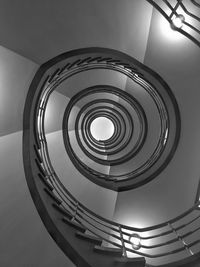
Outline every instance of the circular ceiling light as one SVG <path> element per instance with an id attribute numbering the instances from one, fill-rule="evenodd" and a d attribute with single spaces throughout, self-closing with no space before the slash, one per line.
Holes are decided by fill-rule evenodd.
<path id="1" fill-rule="evenodd" d="M 170 22 L 163 17 L 164 16 L 159 16 L 159 19 L 158 24 L 160 28 L 160 32 L 164 38 L 163 41 L 164 42 L 168 41 L 173 42 L 173 46 L 176 43 L 181 44 L 179 43 L 184 41 L 184 36 L 178 32 L 177 33 L 178 28 L 174 26 L 173 22 L 176 17 L 175 18 L 173 17 L 171 22 L 169 23 Z"/>
<path id="2" fill-rule="evenodd" d="M 114 126 L 113 122 L 109 119 L 105 117 L 98 117 L 92 121 L 90 128 L 91 133 L 94 138 L 98 141 L 104 141 L 109 139 L 113 136 L 114 132 Z"/>
<path id="3" fill-rule="evenodd" d="M 182 15 L 179 15 L 175 16 L 172 20 L 172 28 L 174 29 L 178 29 L 182 28 L 185 20 L 185 17 Z"/>
<path id="4" fill-rule="evenodd" d="M 130 242 L 134 250 L 136 250 L 140 249 L 141 245 L 141 238 L 138 234 L 134 233 L 136 234 L 132 234 L 129 239 Z"/>

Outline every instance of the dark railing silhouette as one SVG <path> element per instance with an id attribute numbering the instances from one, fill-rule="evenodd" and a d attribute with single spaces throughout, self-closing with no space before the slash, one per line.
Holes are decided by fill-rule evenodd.
<path id="1" fill-rule="evenodd" d="M 110 183 L 111 182 L 116 183 L 122 180 L 130 179 L 131 180 L 133 176 L 137 176 L 141 174 L 146 170 L 151 168 L 161 155 L 165 148 L 168 137 L 168 132 L 169 122 L 168 113 L 158 93 L 153 89 L 155 87 L 144 78 L 142 73 L 136 68 L 134 68 L 122 62 L 108 58 L 99 57 L 93 59 L 91 58 L 87 60 L 78 61 L 78 63 L 73 65 L 73 69 L 67 67 L 66 65 L 66 72 L 62 70 L 62 77 L 60 77 L 60 72 L 58 71 L 54 72 L 59 74 L 55 80 L 55 84 L 51 84 L 52 87 L 50 91 L 59 84 L 64 79 L 66 79 L 77 72 L 81 72 L 86 70 L 95 69 L 105 69 L 114 70 L 124 74 L 134 80 L 143 87 L 154 100 L 158 108 L 161 121 L 161 128 L 160 139 L 157 146 L 155 150 L 149 159 L 139 168 L 127 174 L 123 175 L 119 175 L 115 174 L 114 176 L 101 173 L 91 168 L 78 159 L 78 158 L 71 147 L 69 140 L 69 138 L 64 138 L 65 146 L 67 150 L 71 156 L 73 161 L 77 166 L 77 168 L 81 168 L 83 171 L 86 170 L 93 176 L 94 176 L 98 179 L 104 180 Z M 99 89 L 97 85 L 92 88 L 93 93 L 103 89 Z M 178 142 L 178 137 L 179 135 L 177 130 L 176 141 L 174 147 L 175 148 Z M 130 154 L 125 156 L 123 160 L 127 160 L 128 156 L 130 158 L 134 155 Z M 116 164 L 117 160 L 113 162 L 104 163 L 108 165 Z M 104 162 L 102 160 L 98 159 L 94 157 L 94 161 Z M 178 122 L 178 113 L 177 109 L 175 115 Z M 63 135 L 68 136 L 67 128 Z M 177 121 L 177 129 L 181 128 Z M 65 124 L 67 125 L 65 117 L 64 119 Z M 112 94 L 117 94 L 114 90 Z M 87 155 L 89 154 L 86 150 L 85 153 Z M 84 147 L 80 145 L 83 151 Z M 160 85 L 164 87 L 163 83 Z M 127 92 L 123 92 L 124 95 Z M 78 142 L 79 140 L 78 136 L 77 138 Z M 66 112 L 64 116 L 66 116 Z M 77 136 L 77 130 L 76 133 Z"/>
<path id="2" fill-rule="evenodd" d="M 99 65 L 102 59 L 103 64 L 108 64 L 112 69 L 112 64 L 118 64 L 119 70 L 128 73 L 129 71 L 124 64 L 117 62 L 111 58 L 103 59 L 98 58 L 98 64 L 91 57 L 79 60 L 70 64 L 65 65 L 62 69 L 58 69 L 52 74 L 47 76 L 41 88 L 41 92 L 38 99 L 38 104 L 35 109 L 34 114 L 34 125 L 33 129 L 34 135 L 34 144 L 32 148 L 35 156 L 35 162 L 38 169 L 38 177 L 34 179 L 39 179 L 47 186 L 44 190 L 54 201 L 53 206 L 63 214 L 63 221 L 65 221 L 64 214 L 70 213 L 75 221 L 79 223 L 96 236 L 100 238 L 109 245 L 122 249 L 124 257 L 131 252 L 130 257 L 135 255 L 144 256 L 148 262 L 148 258 L 161 260 L 165 257 L 168 257 L 166 262 L 170 262 L 170 255 L 177 255 L 178 260 L 187 258 L 196 254 L 200 253 L 200 233 L 200 227 L 195 225 L 192 229 L 186 229 L 196 222 L 200 222 L 200 214 L 197 209 L 200 204 L 200 201 L 196 202 L 193 207 L 174 219 L 168 221 L 151 227 L 141 228 L 132 227 L 120 224 L 102 217 L 90 210 L 77 200 L 63 185 L 59 179 L 52 166 L 48 151 L 48 146 L 45 135 L 44 123 L 45 109 L 51 92 L 65 79 L 74 73 L 73 68 L 81 65 L 83 69 L 88 69 L 87 62 L 94 62 L 93 67 L 99 67 L 104 65 Z M 133 234 L 138 234 L 141 239 L 141 245 L 139 249 L 134 249 L 130 240 Z M 193 240 L 186 243 L 186 239 L 193 235 Z M 163 238 L 168 241 L 159 241 Z M 175 249 L 170 247 L 175 244 Z M 151 242 L 151 245 L 145 244 Z M 146 266 L 155 266 L 150 264 Z M 179 233 L 180 229 L 183 233 Z M 195 252 L 192 251 L 195 247 Z M 181 222 L 185 220 L 188 222 Z M 85 61 L 85 67 L 83 64 Z M 59 79 L 55 78 L 59 76 Z"/>
<path id="3" fill-rule="evenodd" d="M 174 16 L 182 15 L 187 18 L 182 22 L 184 27 L 182 28 L 174 28 L 177 31 L 185 36 L 197 45 L 200 46 L 200 5 L 197 1 L 193 0 L 175 0 L 177 1 L 169 0 L 145 0 L 148 2 L 160 12 L 168 21 L 172 26 L 173 27 L 173 20 Z M 191 7 L 194 5 L 196 11 L 194 14 L 194 9 Z M 192 8 L 193 11 L 189 10 Z"/>
<path id="4" fill-rule="evenodd" d="M 72 196 L 70 192 L 65 188 L 64 188 L 59 179 L 54 171 L 49 158 L 47 144 L 44 132 L 44 112 L 45 110 L 42 102 L 39 108 L 38 121 L 38 147 L 35 146 L 35 158 L 38 168 L 38 177 L 46 184 L 49 189 L 47 192 L 57 203 L 56 208 L 64 212 L 70 212 L 74 219 L 91 232 L 109 244 L 122 249 L 125 253 L 130 252 L 148 258 L 158 258 L 178 253 L 185 250 L 186 251 L 193 255 L 191 248 L 200 242 L 200 234 L 196 236 L 195 240 L 187 244 L 185 243 L 184 238 L 185 238 L 200 230 L 200 227 L 197 227 L 191 231 L 186 231 L 181 235 L 177 234 L 180 229 L 185 229 L 194 222 L 198 220 L 200 221 L 200 213 L 193 218 L 188 218 L 188 222 L 175 227 L 173 224 L 194 213 L 200 204 L 200 202 L 198 202 L 190 209 L 183 214 L 167 222 L 154 226 L 141 229 L 124 225 L 105 219 L 89 210 Z M 149 251 L 145 253 L 132 249 L 130 239 L 133 233 L 139 234 L 141 238 L 141 248 L 146 249 Z M 181 242 L 177 249 L 172 250 L 168 249 L 168 245 L 181 241 Z M 153 250 L 161 247 L 166 248 L 166 252 L 160 253 L 154 253 Z M 164 236 L 169 238 L 169 240 L 165 242 L 156 242 L 156 240 Z M 155 240 L 153 245 L 145 245 L 145 240 Z M 159 230 L 158 234 L 144 236 L 149 232 L 154 231 Z M 169 236 L 173 234 L 173 238 Z"/>
<path id="5" fill-rule="evenodd" d="M 82 172 L 86 176 L 94 181 L 94 176 L 97 183 L 101 183 L 103 180 L 106 181 L 105 186 L 114 190 L 123 190 L 128 187 L 137 185 L 139 180 L 141 184 L 148 180 L 153 179 L 158 172 L 167 165 L 176 149 L 178 143 L 180 131 L 180 121 L 178 108 L 175 100 L 169 88 L 163 80 L 156 80 L 157 76 L 152 83 L 155 83 L 157 87 L 162 87 L 163 92 L 165 90 L 169 96 L 171 101 L 167 106 L 172 104 L 173 105 L 170 112 L 174 112 L 175 122 L 176 125 L 174 131 L 176 131 L 173 144 L 169 145 L 167 144 L 167 140 L 170 139 L 168 130 L 169 124 L 169 111 L 166 110 L 166 105 L 163 103 L 159 94 L 154 88 L 155 86 L 149 81 L 149 77 L 144 77 L 147 73 L 141 71 L 140 66 L 132 66 L 119 60 L 113 59 L 110 57 L 87 57 L 81 60 L 76 60 L 72 64 L 67 63 L 63 68 L 56 69 L 55 72 L 48 77 L 45 84 L 46 88 L 42 93 L 39 100 L 41 104 L 40 110 L 37 112 L 40 114 L 44 108 L 52 91 L 64 80 L 76 74 L 86 70 L 97 69 L 105 69 L 114 70 L 124 74 L 132 79 L 142 86 L 154 100 L 158 109 L 161 122 L 160 137 L 154 151 L 146 162 L 145 162 L 137 169 L 129 172 L 129 173 L 121 175 L 109 175 L 98 172 L 98 170 L 93 169 L 88 166 L 82 161 L 80 161 L 72 148 L 68 138 L 64 138 L 65 147 L 71 160 L 72 160 L 78 170 Z M 159 164 L 158 169 L 151 173 L 148 178 L 139 178 L 134 180 L 133 177 L 138 177 L 151 168 L 154 168 L 155 162 Z M 162 162 L 158 163 L 159 158 L 164 154 L 165 160 Z M 128 181 L 127 185 L 123 184 L 123 186 L 120 185 L 121 180 L 123 182 Z M 68 136 L 68 129 L 63 134 L 64 137 Z M 168 155 L 163 153 L 163 152 L 167 146 Z M 98 91 L 99 87 L 94 87 L 92 91 Z M 124 158 L 130 157 L 130 155 L 126 155 Z M 123 92 L 124 95 L 127 92 Z"/>

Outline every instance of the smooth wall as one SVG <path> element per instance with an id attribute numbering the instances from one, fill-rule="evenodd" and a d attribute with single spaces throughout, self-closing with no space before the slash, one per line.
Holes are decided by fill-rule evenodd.
<path id="1" fill-rule="evenodd" d="M 22 126 L 23 111 L 26 95 L 28 91 L 29 85 L 38 67 L 35 63 L 23 57 L 18 55 L 3 47 L 0 47 L 0 219 L 0 227 L 1 231 L 0 246 L 0 266 L 3 267 L 55 267 L 53 266 L 61 267 L 65 266 L 70 267 L 74 266 L 64 254 L 57 246 L 48 233 L 43 224 L 38 214 L 31 198 L 24 174 L 22 155 Z"/>

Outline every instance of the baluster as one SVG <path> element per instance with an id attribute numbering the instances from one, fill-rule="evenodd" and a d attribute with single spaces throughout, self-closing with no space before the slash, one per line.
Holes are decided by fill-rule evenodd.
<path id="1" fill-rule="evenodd" d="M 194 255 L 193 251 L 189 248 L 187 243 L 185 241 L 179 234 L 176 230 L 172 225 L 173 224 L 168 223 L 169 227 L 172 229 L 176 236 L 181 242 L 186 250 L 187 250 L 190 255 Z"/>
<path id="2" fill-rule="evenodd" d="M 123 237 L 122 228 L 121 230 L 121 225 L 119 225 L 119 229 L 121 241 L 123 249 L 123 256 L 126 257 L 127 257 L 127 254 L 125 244 Z"/>
<path id="3" fill-rule="evenodd" d="M 77 202 L 76 201 L 75 207 L 74 216 L 73 214 L 72 220 L 73 222 L 76 218 L 77 212 L 79 207 L 79 203 Z"/>

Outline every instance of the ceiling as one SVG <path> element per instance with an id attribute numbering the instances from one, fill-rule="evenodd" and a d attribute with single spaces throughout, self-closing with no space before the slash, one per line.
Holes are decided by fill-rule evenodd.
<path id="1" fill-rule="evenodd" d="M 155 181 L 135 190 L 118 194 L 116 209 L 117 218 L 126 223 L 126 219 L 121 219 L 129 215 L 128 221 L 134 221 L 130 214 L 133 214 L 133 203 L 139 203 L 139 206 L 134 205 L 138 218 L 143 218 L 144 211 L 154 209 L 158 215 L 153 219 L 145 222 L 153 225 L 157 220 L 162 221 L 177 215 L 193 204 L 199 177 L 200 169 L 198 160 L 200 153 L 197 148 L 200 142 L 198 136 L 200 129 L 198 122 L 198 115 L 200 111 L 200 107 L 198 102 L 200 77 L 200 57 L 199 48 L 189 40 L 179 34 L 179 39 L 173 40 L 166 36 L 162 28 L 163 18 L 147 1 L 135 0 L 120 1 L 112 0 L 108 1 L 88 0 L 62 0 L 58 2 L 52 1 L 40 1 L 22 0 L 15 2 L 8 0 L 0 1 L 0 44 L 33 61 L 40 64 L 59 54 L 72 49 L 91 46 L 108 47 L 122 51 L 134 57 L 159 73 L 170 86 L 177 100 L 180 109 L 182 126 L 180 144 L 171 164 L 163 171 Z M 123 216 L 121 207 L 128 202 L 130 206 Z M 177 197 L 177 189 L 182 184 L 180 193 Z M 168 210 L 169 204 L 173 209 Z M 130 90 L 127 83 L 126 88 Z M 63 93 L 61 88 L 60 93 Z"/>
<path id="2" fill-rule="evenodd" d="M 138 60 L 143 60 L 145 52 L 150 23 L 152 7 L 146 1 L 136 0 L 135 1 L 129 0 L 124 1 L 114 0 L 104 1 L 94 0 L 62 0 L 58 1 L 38 0 L 21 0 L 17 1 L 5 0 L 0 0 L 0 41 L 1 45 L 6 47 L 26 57 L 39 64 L 44 62 L 59 54 L 73 49 L 94 46 L 105 47 L 123 51 L 135 56 Z"/>
<path id="3" fill-rule="evenodd" d="M 200 57 L 199 48 L 185 37 L 180 36 L 174 39 L 167 35 L 163 26 L 165 22 L 159 13 L 145 0 L 62 0 L 58 1 L 22 0 L 15 1 L 7 0 L 0 0 L 0 45 L 5 47 L 25 57 L 39 65 L 61 53 L 77 48 L 90 47 L 103 47 L 115 49 L 125 52 L 159 73 L 169 85 L 175 96 L 179 106 L 181 117 L 181 135 L 179 145 L 173 159 L 165 170 L 154 180 L 150 183 L 137 189 L 119 193 L 116 200 L 114 218 L 122 223 L 138 227 L 142 227 L 162 222 L 176 216 L 192 206 L 194 202 L 199 181 L 200 167 L 199 161 L 200 157 L 200 125 L 199 120 L 200 108 L 199 101 L 200 93 L 199 89 L 200 79 Z M 64 94 L 61 87 L 59 93 Z M 18 125 L 15 130 L 21 130 Z M 130 87 L 126 84 L 127 92 Z"/>

